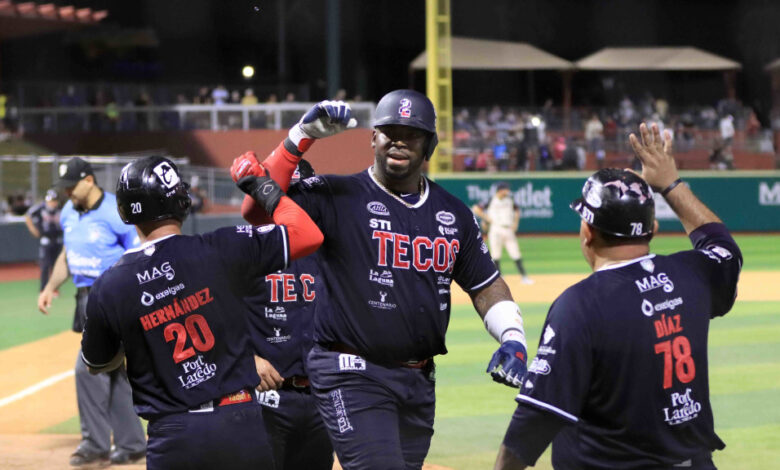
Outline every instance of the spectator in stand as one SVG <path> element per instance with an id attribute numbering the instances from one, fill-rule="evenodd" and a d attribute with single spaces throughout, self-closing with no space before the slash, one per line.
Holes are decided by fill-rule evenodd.
<path id="1" fill-rule="evenodd" d="M 208 87 L 201 87 L 198 93 L 193 100 L 193 104 L 198 104 L 205 105 L 212 104 L 212 98 L 210 93 Z"/>
<path id="2" fill-rule="evenodd" d="M 6 123 L 7 113 L 6 108 L 8 100 L 8 96 L 2 92 L 0 92 L 0 123 L 8 127 Z"/>
<path id="3" fill-rule="evenodd" d="M 287 103 L 291 103 L 296 102 L 296 97 L 295 93 L 291 92 L 288 92 L 285 97 L 285 102 Z"/>
<path id="4" fill-rule="evenodd" d="M 245 106 L 250 106 L 258 104 L 258 100 L 254 93 L 253 88 L 248 88 L 244 91 L 244 95 L 241 100 L 241 104 Z"/>
<path id="5" fill-rule="evenodd" d="M 242 96 L 241 98 L 241 93 L 237 90 L 233 90 L 230 94 L 230 104 L 241 104 Z"/>
<path id="6" fill-rule="evenodd" d="M 578 151 L 574 139 L 569 139 L 565 144 L 563 152 L 560 160 L 556 166 L 556 170 L 567 171 L 578 170 Z"/>
<path id="7" fill-rule="evenodd" d="M 655 103 L 655 110 L 659 115 L 661 119 L 667 119 L 668 115 L 668 111 L 669 105 L 666 99 L 662 98 L 658 98 Z"/>
<path id="8" fill-rule="evenodd" d="M 555 140 L 552 151 L 553 162 L 553 167 L 557 169 L 561 166 L 563 159 L 564 153 L 567 148 L 566 139 L 562 136 L 558 136 Z"/>
<path id="9" fill-rule="evenodd" d="M 677 126 L 677 132 L 679 136 L 676 143 L 680 152 L 688 152 L 694 147 L 696 127 L 693 117 L 690 113 L 686 113 L 681 116 Z"/>
<path id="10" fill-rule="evenodd" d="M 753 138 L 757 137 L 761 129 L 761 124 L 759 120 L 755 111 L 749 108 L 749 115 L 746 122 L 745 126 L 746 136 Z"/>
<path id="11" fill-rule="evenodd" d="M 604 127 L 597 114 L 594 113 L 586 124 L 585 131 L 585 137 L 588 147 L 588 152 L 595 154 L 600 150 L 603 149 L 604 141 Z"/>
<path id="12" fill-rule="evenodd" d="M 346 101 L 347 99 L 347 91 L 342 88 L 338 90 L 337 91 L 335 95 L 332 99 L 332 100 L 337 101 Z"/>
<path id="13" fill-rule="evenodd" d="M 719 125 L 720 133 L 720 137 L 723 142 L 724 149 L 729 147 L 729 152 L 735 134 L 735 130 L 733 122 L 734 119 L 732 115 L 724 115 L 720 120 Z"/>
<path id="14" fill-rule="evenodd" d="M 220 84 L 212 91 L 211 96 L 213 104 L 220 106 L 225 104 L 229 98 L 229 94 L 227 90 L 224 85 Z"/>

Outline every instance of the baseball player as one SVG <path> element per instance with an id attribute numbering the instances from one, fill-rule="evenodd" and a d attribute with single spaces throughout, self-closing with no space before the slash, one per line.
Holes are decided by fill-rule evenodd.
<path id="1" fill-rule="evenodd" d="M 453 279 L 470 294 L 476 309 L 492 336 L 502 343 L 487 368 L 495 380 L 516 386 L 525 372 L 526 348 L 520 311 L 488 255 L 472 213 L 467 206 L 422 175 L 423 162 L 430 157 L 437 143 L 434 108 L 426 96 L 411 90 L 396 90 L 385 95 L 377 106 L 371 143 L 375 158 L 373 167 L 350 176 L 318 176 L 304 180 L 289 193 L 311 215 L 326 237 L 318 256 L 322 279 L 331 301 L 318 304 L 315 316 L 314 346 L 307 358 L 307 369 L 318 406 L 341 464 L 346 469 L 420 469 L 427 454 L 433 430 L 435 401 L 433 356 L 447 352 L 444 340 L 450 313 L 450 285 Z M 278 180 L 286 183 L 303 152 L 318 138 L 330 136 L 356 124 L 346 103 L 326 101 L 314 106 L 289 132 L 288 138 L 263 163 Z M 231 171 L 235 179 L 251 173 L 258 164 L 252 152 L 237 158 Z M 245 200 L 243 215 L 252 221 L 262 211 Z"/>
<path id="2" fill-rule="evenodd" d="M 471 208 L 475 214 L 488 224 L 488 244 L 491 256 L 500 273 L 500 260 L 504 247 L 516 266 L 524 284 L 533 284 L 533 280 L 528 277 L 523 265 L 522 257 L 517 242 L 517 238 L 515 234 L 521 215 L 520 207 L 513 200 L 510 189 L 509 184 L 505 182 L 498 182 L 495 194 L 485 206 L 475 205 Z"/>
<path id="3" fill-rule="evenodd" d="M 60 178 L 58 182 L 70 199 L 61 210 L 60 220 L 64 235 L 64 245 L 53 267 L 51 276 L 38 297 L 38 309 L 46 315 L 56 291 L 71 275 L 77 288 L 75 313 L 72 330 L 80 334 L 84 328 L 88 294 L 95 280 L 120 258 L 123 252 L 138 245 L 138 237 L 134 229 L 123 224 L 116 210 L 115 196 L 98 187 L 91 164 L 77 156 L 60 166 Z M 93 377 L 81 360 L 77 358 L 75 368 L 76 391 L 82 439 L 75 452 L 71 455 L 70 464 L 76 466 L 111 463 L 126 464 L 142 459 L 146 452 L 146 441 L 141 423 L 132 406 L 131 390 L 124 367 Z M 115 450 L 111 450 L 112 430 Z"/>
<path id="4" fill-rule="evenodd" d="M 49 189 L 46 193 L 44 202 L 32 206 L 25 215 L 26 226 L 31 234 L 39 240 L 40 287 L 42 291 L 47 283 L 56 260 L 62 250 L 63 234 L 60 224 L 60 216 L 59 197 L 55 189 Z"/>
<path id="5" fill-rule="evenodd" d="M 89 296 L 87 322 L 82 341 L 83 359 L 92 372 L 111 370 L 127 359 L 127 370 L 133 390 L 134 405 L 139 415 L 149 420 L 147 469 L 224 469 L 273 468 L 273 461 L 254 387 L 260 383 L 246 329 L 247 308 L 241 299 L 253 286 L 253 279 L 286 267 L 290 260 L 311 254 L 320 244 L 323 236 L 308 216 L 265 175 L 242 178 L 240 187 L 266 208 L 278 225 L 229 227 L 199 236 L 181 236 L 181 225 L 189 211 L 191 199 L 174 163 L 162 157 L 147 157 L 128 164 L 122 171 L 117 186 L 117 206 L 123 222 L 135 225 L 144 242 L 139 248 L 128 250 L 115 265 L 96 281 Z"/>
<path id="6" fill-rule="evenodd" d="M 552 304 L 546 320 L 537 353 L 516 399 L 518 404 L 498 455 L 496 469 L 521 469 L 533 464 L 552 440 L 552 464 L 555 469 L 607 468 L 614 469 L 714 469 L 711 452 L 726 446 L 714 432 L 713 415 L 709 399 L 707 342 L 710 319 L 726 314 L 734 303 L 742 259 L 740 250 L 724 225 L 678 178 L 668 133 L 663 142 L 657 126 L 640 125 L 641 142 L 632 134 L 629 139 L 642 165 L 642 178 L 630 171 L 603 168 L 590 177 L 572 208 L 581 216 L 580 239 L 583 253 L 594 274 L 568 289 Z M 657 188 L 679 217 L 694 249 L 664 256 L 649 253 L 649 242 L 656 228 L 652 187 Z"/>
<path id="7" fill-rule="evenodd" d="M 258 372 L 261 378 L 259 402 L 264 406 L 263 415 L 274 455 L 277 470 L 331 470 L 333 463 L 333 449 L 326 429 L 316 407 L 304 361 L 313 344 L 313 323 L 315 303 L 327 303 L 326 292 L 319 288 L 322 282 L 314 255 L 292 261 L 289 268 L 257 278 L 255 294 L 244 298 L 251 311 L 249 326 Z M 313 176 L 313 171 L 307 161 L 302 159 L 292 181 Z"/>

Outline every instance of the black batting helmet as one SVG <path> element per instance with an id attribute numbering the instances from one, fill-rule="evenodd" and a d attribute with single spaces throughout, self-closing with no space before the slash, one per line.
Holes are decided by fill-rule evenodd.
<path id="1" fill-rule="evenodd" d="M 587 223 L 603 232 L 622 238 L 636 238 L 649 236 L 653 234 L 655 215 L 653 193 L 648 184 L 640 177 L 629 171 L 609 168 L 600 170 L 588 178 L 582 189 L 582 197 L 573 201 L 570 206 Z"/>
<path id="2" fill-rule="evenodd" d="M 127 224 L 138 224 L 144 222 L 168 219 L 175 219 L 181 222 L 187 217 L 192 203 L 188 193 L 189 185 L 182 181 L 176 165 L 168 159 L 160 156 L 151 156 L 139 159 L 126 165 L 122 170 L 117 185 L 116 194 L 118 210 L 121 218 Z"/>
<path id="3" fill-rule="evenodd" d="M 403 125 L 423 130 L 430 134 L 426 145 L 425 158 L 429 160 L 438 142 L 436 130 L 436 114 L 433 104 L 425 95 L 416 91 L 407 89 L 402 89 L 390 92 L 383 96 L 377 105 L 373 127 L 388 125 Z"/>

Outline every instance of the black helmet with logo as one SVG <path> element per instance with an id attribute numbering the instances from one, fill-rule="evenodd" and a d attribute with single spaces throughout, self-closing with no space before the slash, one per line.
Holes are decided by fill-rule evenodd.
<path id="1" fill-rule="evenodd" d="M 637 238 L 652 235 L 654 229 L 655 211 L 653 193 L 648 184 L 639 176 L 629 171 L 611 168 L 607 168 L 594 173 L 585 183 L 582 190 L 582 197 L 571 202 L 570 206 L 588 224 L 606 233 L 623 238 Z"/>
<path id="2" fill-rule="evenodd" d="M 436 114 L 433 104 L 425 95 L 414 90 L 402 89 L 390 92 L 383 96 L 377 105 L 373 127 L 377 127 L 385 125 L 403 125 L 423 130 L 430 134 L 426 146 L 425 155 L 426 159 L 430 158 L 438 142 L 436 130 Z"/>
<path id="3" fill-rule="evenodd" d="M 186 218 L 190 210 L 191 202 L 188 192 L 189 185 L 182 181 L 176 165 L 168 159 L 160 156 L 151 156 L 139 159 L 126 165 L 122 170 L 117 185 L 116 194 L 118 210 L 121 218 L 127 224 L 135 224 L 166 219 L 175 219 L 181 222 Z"/>

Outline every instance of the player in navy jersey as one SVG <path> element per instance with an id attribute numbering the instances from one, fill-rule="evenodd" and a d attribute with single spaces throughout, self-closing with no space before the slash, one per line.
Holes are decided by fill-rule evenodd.
<path id="1" fill-rule="evenodd" d="M 524 469 L 533 464 L 552 440 L 552 464 L 555 469 L 714 469 L 711 452 L 726 446 L 715 433 L 709 396 L 707 344 L 710 319 L 726 314 L 733 306 L 742 259 L 740 250 L 722 222 L 681 182 L 671 155 L 671 135 L 662 138 L 655 123 L 649 131 L 645 124 L 640 125 L 641 142 L 632 134 L 629 139 L 642 165 L 642 178 L 629 171 L 603 168 L 589 178 L 572 208 L 581 216 L 580 239 L 583 253 L 594 274 L 568 289 L 551 305 L 536 354 L 517 398 L 518 405 L 500 449 L 495 469 Z M 664 256 L 649 253 L 649 242 L 656 228 L 652 187 L 657 188 L 679 217 L 694 249 Z"/>
<path id="2" fill-rule="evenodd" d="M 321 281 L 315 254 L 292 262 L 289 268 L 256 279 L 256 294 L 245 298 L 251 312 L 249 324 L 257 369 L 261 379 L 259 402 L 264 406 L 263 415 L 274 455 L 277 470 L 331 470 L 333 463 L 333 449 L 323 422 L 316 407 L 304 361 L 313 344 L 313 322 L 315 303 L 327 303 L 326 292 L 319 288 Z M 313 176 L 313 171 L 306 160 L 301 160 L 292 181 Z"/>
<path id="3" fill-rule="evenodd" d="M 181 224 L 190 209 L 190 198 L 174 164 L 163 157 L 147 157 L 127 165 L 122 171 L 117 188 L 117 205 L 123 222 L 135 225 L 144 242 L 138 249 L 129 250 L 94 283 L 87 306 L 87 322 L 82 341 L 83 361 L 95 372 L 113 369 L 126 359 L 136 413 L 149 420 L 148 469 L 222 469 L 273 468 L 273 461 L 254 388 L 260 383 L 245 322 L 248 312 L 242 298 L 249 293 L 256 278 L 286 267 L 290 260 L 311 254 L 320 244 L 323 237 L 310 218 L 279 189 L 278 185 L 264 175 L 243 178 L 238 185 L 265 207 L 278 225 L 230 227 L 200 236 L 181 236 Z"/>
<path id="4" fill-rule="evenodd" d="M 454 280 L 469 293 L 490 334 L 502 344 L 487 367 L 494 380 L 516 386 L 525 371 L 526 350 L 521 316 L 505 282 L 501 279 L 483 243 L 474 216 L 462 202 L 422 175 L 423 164 L 437 144 L 434 107 L 424 95 L 411 90 L 399 90 L 386 94 L 377 105 L 372 142 L 376 162 L 371 168 L 350 176 L 318 176 L 306 179 L 290 191 L 290 196 L 304 208 L 321 229 L 326 239 L 318 254 L 323 283 L 330 301 L 316 305 L 314 346 L 306 361 L 318 407 L 344 469 L 421 469 L 433 432 L 435 400 L 433 356 L 446 353 L 445 336 L 450 314 L 450 284 Z M 288 137 L 263 164 L 284 188 L 300 156 L 318 138 L 327 137 L 355 125 L 346 103 L 325 101 L 315 106 L 291 129 Z M 251 151 L 235 160 L 231 173 L 235 179 L 254 172 L 259 163 Z M 262 209 L 245 199 L 244 216 L 254 223 L 262 218 Z"/>

